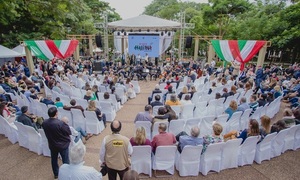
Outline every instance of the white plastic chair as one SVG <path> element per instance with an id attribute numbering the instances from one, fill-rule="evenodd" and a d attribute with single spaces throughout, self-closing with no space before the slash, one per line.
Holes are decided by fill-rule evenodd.
<path id="1" fill-rule="evenodd" d="M 262 161 L 266 160 L 270 160 L 271 156 L 271 143 L 272 141 L 275 137 L 277 133 L 275 132 L 276 133 L 269 134 L 258 144 L 257 144 L 255 156 L 255 159 L 254 159 L 256 163 L 261 164 Z"/>
<path id="2" fill-rule="evenodd" d="M 135 92 L 136 94 L 140 93 L 141 89 L 140 91 L 140 87 L 138 81 L 131 81 L 132 84 Z"/>
<path id="3" fill-rule="evenodd" d="M 101 113 L 102 111 L 106 116 L 106 121 L 109 121 L 110 122 L 114 120 L 116 116 L 116 112 L 113 107 L 112 107 L 110 102 L 100 102 L 101 109 Z"/>
<path id="4" fill-rule="evenodd" d="M 295 150 L 299 148 L 300 148 L 300 125 L 295 125 L 298 127 L 295 133 L 294 145 L 293 150 Z"/>
<path id="5" fill-rule="evenodd" d="M 68 123 L 70 126 L 74 126 L 73 123 L 73 119 L 71 111 L 65 110 L 62 108 L 57 108 L 58 110 L 58 118 L 60 119 L 64 117 L 67 117 L 69 121 Z"/>
<path id="6" fill-rule="evenodd" d="M 27 131 L 22 123 L 16 121 L 13 123 L 17 126 L 18 132 L 18 139 L 19 145 L 27 149 L 29 149 L 29 140 Z"/>
<path id="7" fill-rule="evenodd" d="M 131 156 L 131 169 L 134 170 L 139 174 L 141 173 L 150 175 L 148 176 L 151 177 L 152 177 L 152 170 L 151 165 L 152 167 L 151 156 L 152 151 L 151 146 L 146 145 L 148 146 L 133 146 L 133 152 Z"/>
<path id="8" fill-rule="evenodd" d="M 223 114 L 218 116 L 217 117 L 217 118 L 215 122 L 219 123 L 219 124 L 223 126 L 221 127 L 224 127 L 225 129 L 227 121 L 229 116 L 229 114 Z M 223 131 L 222 134 L 224 133 Z"/>
<path id="9" fill-rule="evenodd" d="M 251 136 L 246 139 L 242 145 L 240 145 L 238 156 L 238 164 L 239 166 L 243 166 L 248 164 L 252 164 L 253 163 L 256 151 L 256 145 L 260 138 L 260 136 Z"/>
<path id="10" fill-rule="evenodd" d="M 200 118 L 194 118 L 186 120 L 185 127 L 184 125 L 184 130 L 187 134 L 191 135 L 190 134 L 191 129 L 195 126 L 198 126 L 199 128 L 199 124 L 201 124 L 202 119 Z M 201 131 L 200 132 L 201 134 Z"/>
<path id="11" fill-rule="evenodd" d="M 248 126 L 248 122 L 249 124 L 250 117 L 249 117 L 252 111 L 252 109 L 246 109 L 243 113 L 241 117 L 240 118 L 240 129 L 238 130 L 243 130 L 247 128 Z"/>
<path id="12" fill-rule="evenodd" d="M 207 101 L 201 101 L 203 102 L 199 102 L 195 104 L 195 108 L 196 107 L 194 111 L 194 117 L 201 117 L 207 115 Z"/>
<path id="13" fill-rule="evenodd" d="M 238 155 L 239 147 L 242 141 L 242 140 L 240 137 L 239 139 L 235 139 L 227 141 L 224 146 L 222 154 L 222 166 L 221 168 L 222 170 L 232 168 L 237 168 L 238 166 Z"/>
<path id="14" fill-rule="evenodd" d="M 194 104 L 186 104 L 188 105 L 183 105 L 182 107 L 181 118 L 184 119 L 193 118 Z"/>
<path id="15" fill-rule="evenodd" d="M 43 129 L 38 129 L 39 132 L 41 136 L 41 142 L 42 150 L 42 154 L 45 156 L 51 157 L 51 153 L 48 145 L 48 140 Z"/>
<path id="16" fill-rule="evenodd" d="M 152 123 L 148 121 L 136 121 L 135 124 L 135 130 L 140 127 L 144 127 L 144 128 L 146 132 L 146 138 L 150 140 L 151 140 L 151 131 Z"/>
<path id="17" fill-rule="evenodd" d="M 284 141 L 285 137 L 289 130 L 290 129 L 283 129 L 285 130 L 281 130 L 275 137 L 272 141 L 271 144 L 272 149 L 270 153 L 271 153 L 271 158 L 279 156 L 281 154 L 284 147 Z"/>
<path id="18" fill-rule="evenodd" d="M 171 106 L 172 110 L 174 110 L 178 118 L 179 117 L 181 116 L 181 105 L 177 105 L 175 106 Z"/>
<path id="19" fill-rule="evenodd" d="M 124 104 L 128 99 L 128 98 L 125 92 L 124 93 L 124 89 L 121 87 L 116 87 L 116 92 L 115 93 L 119 96 L 121 100 L 121 104 Z"/>
<path id="20" fill-rule="evenodd" d="M 198 126 L 199 126 L 200 130 L 200 137 L 202 137 L 206 135 L 211 134 L 213 132 L 212 125 L 215 118 L 215 116 L 213 115 L 209 116 L 207 116 L 203 117 L 201 121 Z"/>
<path id="21" fill-rule="evenodd" d="M 168 172 L 168 173 L 172 175 L 174 174 L 174 170 L 175 158 L 177 147 L 175 146 L 159 146 L 156 148 L 156 152 L 154 156 L 153 155 L 152 165 L 155 175 L 155 177 L 167 177 L 165 176 L 157 176 L 156 174 L 156 170 L 164 170 Z M 166 176 L 169 177 L 171 176 Z"/>
<path id="22" fill-rule="evenodd" d="M 212 171 L 220 172 L 221 168 L 222 156 L 222 151 L 225 144 L 226 143 L 222 142 L 220 143 L 216 143 L 208 145 L 206 150 L 205 153 L 201 155 L 200 162 L 199 171 L 205 176 L 207 175 L 209 171 L 214 170 Z"/>
<path id="23" fill-rule="evenodd" d="M 284 146 L 282 150 L 282 154 L 283 153 L 288 150 L 292 150 L 294 147 L 295 135 L 298 128 L 297 126 L 293 126 L 289 128 L 288 132 L 285 137 L 284 140 Z"/>
<path id="24" fill-rule="evenodd" d="M 84 111 L 84 113 L 86 120 L 86 131 L 87 133 L 96 134 L 96 135 L 101 133 L 105 128 L 103 121 L 99 121 L 95 112 L 93 111 Z"/>
<path id="25" fill-rule="evenodd" d="M 83 131 L 84 130 L 85 132 L 86 128 L 86 119 L 83 115 L 81 110 L 72 108 L 71 110 L 73 119 L 73 126 L 76 130 L 77 127 L 81 127 Z"/>
<path id="26" fill-rule="evenodd" d="M 176 162 L 176 168 L 179 172 L 179 175 L 182 176 L 198 176 L 199 173 L 198 168 L 194 168 L 200 166 L 200 157 L 203 146 L 202 145 L 198 146 L 192 146 L 188 145 L 184 147 L 181 154 L 177 151 Z"/>
<path id="27" fill-rule="evenodd" d="M 179 120 L 171 120 L 169 124 L 169 132 L 174 134 L 175 136 L 181 132 L 184 131 L 185 121 L 181 119 L 177 119 Z"/>
<path id="28" fill-rule="evenodd" d="M 239 124 L 240 118 L 243 112 L 239 111 L 238 111 L 234 113 L 233 114 L 229 120 L 228 121 L 226 125 L 225 132 L 224 132 L 225 134 L 231 131 L 232 130 L 238 130 L 240 129 L 240 125 Z"/>
<path id="29" fill-rule="evenodd" d="M 42 153 L 42 140 L 41 136 L 33 127 L 29 126 L 24 126 L 27 132 L 29 138 L 28 139 L 28 146 L 29 150 L 38 154 L 39 155 L 43 154 Z"/>
<path id="30" fill-rule="evenodd" d="M 17 128 L 12 122 L 12 124 L 8 122 L 5 118 L 0 115 L 0 125 L 3 129 L 4 134 L 12 144 L 16 144 L 14 143 L 18 142 L 18 137 Z"/>

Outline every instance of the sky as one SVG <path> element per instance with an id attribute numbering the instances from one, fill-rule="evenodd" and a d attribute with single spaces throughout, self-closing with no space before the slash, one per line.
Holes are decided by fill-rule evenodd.
<path id="1" fill-rule="evenodd" d="M 111 7 L 115 8 L 117 13 L 120 14 L 120 15 L 122 19 L 126 19 L 137 16 L 141 15 L 144 11 L 144 8 L 152 2 L 152 0 L 101 0 L 109 3 Z M 208 0 L 181 0 L 183 1 L 198 2 L 196 3 L 203 2 L 208 2 Z"/>

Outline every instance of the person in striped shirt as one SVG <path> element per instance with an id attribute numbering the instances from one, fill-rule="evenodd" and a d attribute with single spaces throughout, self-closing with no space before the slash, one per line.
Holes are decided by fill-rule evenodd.
<path id="1" fill-rule="evenodd" d="M 256 95 L 252 95 L 250 98 L 250 102 L 249 105 L 252 110 L 250 116 L 253 114 L 259 105 L 259 103 L 257 101 L 257 96 Z"/>

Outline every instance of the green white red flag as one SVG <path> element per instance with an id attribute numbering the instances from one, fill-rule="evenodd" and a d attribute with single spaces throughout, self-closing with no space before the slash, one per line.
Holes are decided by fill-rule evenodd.
<path id="1" fill-rule="evenodd" d="M 231 62 L 235 60 L 241 63 L 240 69 L 243 70 L 245 66 L 245 63 L 249 62 L 254 56 L 264 45 L 266 41 L 245 40 L 211 40 L 211 42 L 213 46 L 215 51 L 219 58 L 225 61 Z"/>
<path id="2" fill-rule="evenodd" d="M 47 61 L 54 59 L 54 58 L 65 59 L 71 56 L 74 52 L 78 44 L 78 40 L 39 40 L 35 41 L 31 40 L 29 41 L 25 41 L 25 45 L 33 52 L 34 52 L 36 56 L 40 59 Z"/>

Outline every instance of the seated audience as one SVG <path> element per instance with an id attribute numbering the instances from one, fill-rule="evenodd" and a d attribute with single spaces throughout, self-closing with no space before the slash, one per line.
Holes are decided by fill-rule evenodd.
<path id="1" fill-rule="evenodd" d="M 170 115 L 169 116 L 168 119 L 169 123 L 171 120 L 176 120 L 178 118 L 175 112 L 171 107 L 170 105 L 165 105 L 166 110 L 166 114 Z"/>
<path id="2" fill-rule="evenodd" d="M 245 110 L 250 108 L 250 107 L 247 103 L 247 101 L 245 97 L 242 97 L 240 100 L 240 106 L 239 104 L 236 111 L 243 111 L 244 113 Z"/>
<path id="3" fill-rule="evenodd" d="M 189 87 L 185 86 L 182 88 L 182 90 L 178 95 L 179 100 L 183 99 L 182 98 L 183 93 L 184 94 L 188 94 L 188 88 Z"/>
<path id="4" fill-rule="evenodd" d="M 154 116 L 152 114 L 152 106 L 150 105 L 146 105 L 144 109 L 144 112 L 140 112 L 137 114 L 135 119 L 134 122 L 139 121 L 148 121 L 152 123 Z"/>
<path id="5" fill-rule="evenodd" d="M 191 130 L 191 136 L 190 136 L 185 132 L 183 131 L 176 136 L 176 140 L 179 142 L 177 148 L 178 146 L 178 151 L 181 153 L 185 146 L 188 145 L 195 146 L 202 145 L 203 143 L 203 139 L 202 137 L 198 137 L 200 133 L 200 130 L 198 126 L 193 126 Z"/>
<path id="6" fill-rule="evenodd" d="M 82 165 L 84 164 L 84 157 L 86 152 L 86 148 L 83 143 L 80 141 L 77 143 L 72 143 L 71 141 L 71 144 L 69 148 L 69 159 L 70 163 L 68 164 L 64 164 L 59 168 L 59 172 L 58 179 L 62 180 L 77 179 L 102 180 L 102 174 L 98 171 L 92 167 Z"/>
<path id="7" fill-rule="evenodd" d="M 260 108 L 260 106 L 265 106 L 267 103 L 267 94 L 260 94 L 259 99 L 257 102 L 258 102 Z"/>
<path id="8" fill-rule="evenodd" d="M 237 104 L 235 100 L 232 100 L 229 105 L 229 106 L 225 111 L 226 114 L 229 114 L 228 120 L 230 120 L 230 119 L 233 114 L 233 113 L 237 111 Z"/>
<path id="9" fill-rule="evenodd" d="M 264 115 L 260 117 L 261 123 L 260 131 L 261 139 L 262 141 L 269 133 L 270 135 L 271 127 L 271 120 L 268 116 Z"/>
<path id="10" fill-rule="evenodd" d="M 58 108 L 63 108 L 64 105 L 63 104 L 60 100 L 60 97 L 56 97 L 55 102 L 55 106 Z"/>
<path id="11" fill-rule="evenodd" d="M 249 105 L 252 110 L 250 116 L 253 114 L 259 105 L 257 101 L 255 100 L 257 100 L 257 96 L 255 95 L 251 95 L 250 100 L 250 101 Z"/>
<path id="12" fill-rule="evenodd" d="M 163 106 L 163 103 L 159 100 L 161 100 L 161 96 L 159 95 L 155 95 L 154 99 L 155 97 L 155 101 L 154 101 L 149 104 L 153 107 L 152 108 L 155 106 Z"/>
<path id="13" fill-rule="evenodd" d="M 37 121 L 37 117 L 29 113 L 28 108 L 28 106 L 25 106 L 21 107 L 21 110 L 22 114 L 17 117 L 16 120 L 17 121 L 25 125 L 33 127 L 36 130 L 38 130 L 37 123 L 38 123 Z M 39 124 L 39 128 L 41 125 L 42 124 Z"/>
<path id="14" fill-rule="evenodd" d="M 289 108 L 285 108 L 283 111 L 283 116 L 282 120 L 285 122 L 287 127 L 290 127 L 296 124 L 295 121 L 295 116 L 294 118 L 293 113 L 291 109 Z"/>
<path id="15" fill-rule="evenodd" d="M 153 152 L 155 153 L 156 148 L 159 146 L 164 146 L 173 145 L 177 142 L 176 141 L 174 134 L 166 132 L 167 128 L 167 125 L 163 123 L 160 123 L 158 128 L 159 134 L 155 135 L 153 138 L 151 143 L 153 148 Z"/>
<path id="16" fill-rule="evenodd" d="M 177 105 L 181 105 L 180 101 L 178 100 L 175 94 L 172 94 L 170 98 L 170 100 L 166 100 L 165 105 L 171 105 L 169 106 Z"/>
<path id="17" fill-rule="evenodd" d="M 4 101 L 0 103 L 0 115 L 10 123 L 13 123 L 14 122 L 16 118 L 16 114 L 7 106 L 8 104 L 8 103 Z"/>
<path id="18" fill-rule="evenodd" d="M 187 94 L 187 96 L 186 94 L 184 98 L 180 100 L 180 103 L 182 106 L 190 104 L 194 104 L 192 102 L 189 94 Z"/>
<path id="19" fill-rule="evenodd" d="M 89 101 L 87 109 L 87 111 L 93 111 L 95 112 L 97 117 L 99 121 L 103 121 L 105 128 L 106 126 L 106 115 L 100 111 L 100 109 L 96 107 L 96 103 L 93 99 L 92 101 Z"/>
<path id="20" fill-rule="evenodd" d="M 157 84 L 156 83 L 155 88 L 152 92 L 150 96 L 148 98 L 148 104 L 150 104 L 152 100 L 154 94 L 157 93 L 161 93 L 163 92 L 159 89 L 159 85 Z"/>
<path id="21" fill-rule="evenodd" d="M 210 144 L 223 142 L 223 136 L 222 138 L 221 134 L 223 130 L 223 129 L 222 125 L 218 123 L 214 123 L 213 126 L 213 134 L 211 135 L 205 135 L 203 138 L 203 146 L 202 155 L 206 150 L 208 145 Z"/>
<path id="22" fill-rule="evenodd" d="M 166 113 L 166 108 L 164 107 L 160 107 L 158 110 L 158 115 L 155 116 L 153 122 L 153 123 L 158 122 L 168 122 L 169 115 L 167 114 Z"/>
<path id="23" fill-rule="evenodd" d="M 41 97 L 40 102 L 46 104 L 47 106 L 50 105 L 55 105 L 55 104 L 52 100 L 52 96 L 51 95 L 47 95 L 46 98 L 42 98 Z"/>
<path id="24" fill-rule="evenodd" d="M 287 124 L 283 121 L 285 120 L 280 120 L 278 121 L 271 126 L 271 133 L 277 132 L 278 133 L 282 130 L 288 128 L 286 125 Z"/>
<path id="25" fill-rule="evenodd" d="M 92 90 L 87 90 L 85 96 L 84 94 L 84 99 L 88 101 L 96 100 L 97 98 L 93 92 Z"/>
<path id="26" fill-rule="evenodd" d="M 145 128 L 141 126 L 142 127 L 138 127 L 136 130 L 136 133 L 134 138 L 133 136 L 130 140 L 131 145 L 134 146 L 149 145 L 151 146 L 151 142 L 150 140 L 146 138 L 146 133 Z"/>
<path id="27" fill-rule="evenodd" d="M 73 99 L 70 101 L 70 105 L 72 106 L 68 106 L 64 105 L 63 108 L 64 109 L 70 111 L 72 109 L 78 109 L 82 111 L 83 112 L 84 112 L 84 108 L 80 105 L 76 105 L 76 101 L 77 100 Z"/>
<path id="28" fill-rule="evenodd" d="M 84 144 L 90 137 L 94 136 L 91 134 L 89 134 L 80 127 L 77 127 L 76 129 L 71 126 L 69 124 L 69 119 L 66 117 L 62 117 L 61 120 L 62 121 L 69 125 L 70 129 L 71 131 L 71 133 L 72 141 L 73 139 L 76 144 L 80 139 Z M 83 138 L 84 136 L 84 140 Z"/>

